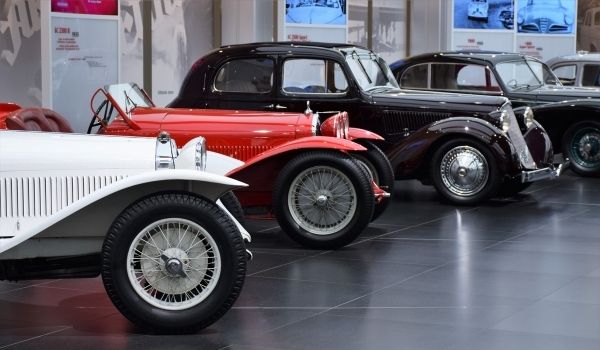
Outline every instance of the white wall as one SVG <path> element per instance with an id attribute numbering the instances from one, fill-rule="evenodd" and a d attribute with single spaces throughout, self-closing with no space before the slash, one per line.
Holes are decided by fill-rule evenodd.
<path id="1" fill-rule="evenodd" d="M 449 26 L 446 25 L 448 12 L 446 8 L 451 1 L 449 0 L 412 0 L 411 19 L 411 40 L 410 55 L 414 55 L 422 53 L 436 51 L 446 49 L 446 44 L 447 40 L 445 33 L 450 32 Z"/>
<path id="2" fill-rule="evenodd" d="M 272 36 L 273 30 L 273 0 L 223 0 L 221 9 L 222 17 L 222 44 L 226 45 L 262 41 L 269 41 L 273 40 Z"/>

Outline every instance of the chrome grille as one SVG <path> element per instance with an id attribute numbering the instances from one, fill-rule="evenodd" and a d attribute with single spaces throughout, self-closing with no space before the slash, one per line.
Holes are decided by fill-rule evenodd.
<path id="1" fill-rule="evenodd" d="M 537 168 L 537 167 L 529 150 L 520 128 L 513 110 L 510 107 L 505 110 L 508 112 L 510 120 L 510 127 L 508 131 L 508 135 L 516 150 L 520 162 L 523 167 L 529 169 L 533 169 Z"/>
<path id="2" fill-rule="evenodd" d="M 106 186 L 125 178 L 124 174 L 114 176 L 70 176 L 46 177 L 0 178 L 0 217 L 8 218 L 39 217 L 49 216 L 90 194 Z"/>
<path id="3" fill-rule="evenodd" d="M 539 19 L 539 23 L 540 31 L 543 32 L 547 32 L 550 22 L 551 21 L 547 18 L 541 18 Z"/>

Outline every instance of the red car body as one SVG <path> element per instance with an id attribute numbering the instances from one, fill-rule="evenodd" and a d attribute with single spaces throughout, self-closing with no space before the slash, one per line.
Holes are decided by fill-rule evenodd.
<path id="1" fill-rule="evenodd" d="M 235 191 L 246 213 L 255 216 L 270 217 L 275 216 L 284 230 L 294 239 L 305 245 L 320 248 L 335 248 L 345 245 L 357 237 L 356 230 L 361 230 L 385 208 L 389 194 L 376 185 L 372 173 L 361 159 L 366 159 L 367 148 L 352 140 L 382 140 L 379 135 L 363 129 L 349 128 L 347 114 L 343 112 L 329 112 L 333 115 L 319 125 L 319 115 L 307 109 L 306 113 L 291 113 L 229 110 L 164 108 L 155 107 L 149 97 L 135 85 L 121 85 L 117 88 L 99 89 L 93 97 L 91 105 L 94 115 L 88 133 L 92 131 L 94 125 L 99 126 L 98 133 L 116 135 L 139 136 L 155 136 L 164 130 L 179 144 L 184 144 L 194 137 L 203 136 L 207 141 L 208 150 L 219 153 L 244 161 L 244 165 L 231 171 L 226 175 L 250 184 L 247 188 Z M 340 216 L 339 223 L 344 215 L 358 216 L 354 210 L 360 212 L 360 220 L 343 221 L 349 226 L 336 232 L 329 223 L 324 230 L 331 233 L 331 237 L 315 228 L 308 239 L 296 239 L 289 231 L 302 231 L 302 225 L 293 222 L 291 211 L 295 204 L 291 202 L 290 182 L 285 180 L 297 176 L 294 172 L 283 175 L 290 165 L 308 154 L 315 155 L 315 159 L 308 160 L 295 172 L 300 173 L 312 166 L 331 169 L 327 164 L 343 159 L 347 164 L 338 169 L 341 175 L 345 172 L 354 173 L 353 185 L 358 205 L 349 212 Z M 316 202 L 319 195 L 335 204 L 334 194 L 328 192 L 322 188 L 315 188 L 313 206 L 318 206 Z M 389 177 L 393 176 L 389 162 L 381 152 L 389 172 Z M 365 186 L 357 186 L 356 177 L 363 177 Z M 133 100 L 124 90 L 129 88 L 135 96 Z M 96 108 L 95 104 L 99 99 L 104 101 Z M 282 206 L 287 208 L 288 212 L 281 213 Z M 337 236 L 354 236 L 351 239 Z M 284 214 L 288 218 L 282 222 Z M 354 233 L 347 235 L 348 229 Z"/>

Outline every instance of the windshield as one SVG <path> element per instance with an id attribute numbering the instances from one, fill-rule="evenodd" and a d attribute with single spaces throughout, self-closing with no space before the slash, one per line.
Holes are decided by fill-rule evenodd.
<path id="1" fill-rule="evenodd" d="M 124 83 L 122 84 L 118 84 L 110 85 L 105 87 L 106 92 L 112 97 L 122 110 L 127 113 L 136 107 L 154 107 L 153 103 L 149 100 L 144 92 L 139 88 L 137 84 Z"/>
<path id="2" fill-rule="evenodd" d="M 545 85 L 561 85 L 559 81 L 556 77 L 546 65 L 540 62 L 532 60 L 520 60 L 522 61 L 517 61 L 498 63 L 496 66 L 496 70 L 504 84 L 512 91 L 535 89 Z"/>
<path id="3" fill-rule="evenodd" d="M 371 52 L 370 51 L 354 49 L 350 51 L 346 51 L 346 60 L 357 82 L 363 91 L 371 91 L 379 89 L 385 90 L 392 89 L 400 89 L 388 66 L 383 60 Z"/>

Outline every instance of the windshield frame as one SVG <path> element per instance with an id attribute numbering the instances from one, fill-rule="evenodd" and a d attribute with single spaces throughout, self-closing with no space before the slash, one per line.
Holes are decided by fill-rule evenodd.
<path id="1" fill-rule="evenodd" d="M 517 59 L 498 62 L 494 65 L 494 69 L 496 76 L 496 80 L 500 82 L 504 87 L 504 88 L 510 92 L 531 91 L 545 86 L 558 87 L 562 87 L 562 85 L 554 73 L 545 63 L 535 59 L 527 58 L 520 58 L 522 59 Z M 516 79 L 505 80 L 501 73 L 500 66 L 509 64 L 515 65 L 518 64 L 525 64 L 531 74 L 536 80 L 538 84 L 529 84 L 523 83 L 514 85 L 509 85 L 508 82 Z M 537 76 L 536 72 L 532 66 L 532 64 L 540 65 L 544 74 L 547 76 L 551 76 L 554 81 L 554 84 L 548 84 L 546 78 Z"/>
<path id="2" fill-rule="evenodd" d="M 129 116 L 130 112 L 139 107 L 155 107 L 153 102 L 143 89 L 142 89 L 135 83 L 121 83 L 119 84 L 112 84 L 103 86 L 106 93 L 117 106 Z"/>
<path id="3" fill-rule="evenodd" d="M 379 56 L 371 51 L 361 48 L 355 48 L 340 50 L 344 53 L 346 64 L 357 86 L 364 92 L 371 92 L 378 89 L 393 90 L 401 90 L 389 67 L 385 61 Z M 364 62 L 372 62 L 378 69 L 376 76 L 383 77 L 387 80 L 385 85 L 376 84 L 373 81 L 374 76 L 369 74 L 369 70 L 375 67 L 366 67 Z"/>

